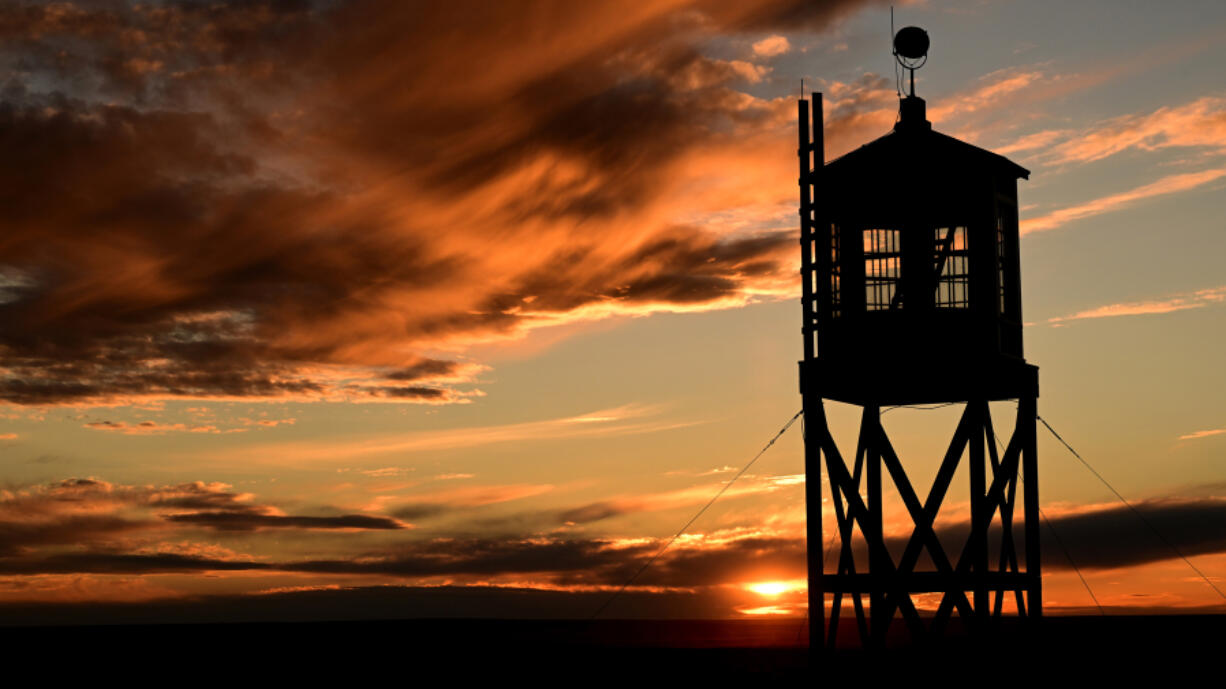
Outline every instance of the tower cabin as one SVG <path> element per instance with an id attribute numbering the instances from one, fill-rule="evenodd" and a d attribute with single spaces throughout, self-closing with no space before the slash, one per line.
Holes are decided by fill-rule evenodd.
<path id="1" fill-rule="evenodd" d="M 900 100 L 900 114 L 893 131 L 824 165 L 813 177 L 812 291 L 816 355 L 804 374 L 822 397 L 859 405 L 885 405 L 1007 399 L 1037 393 L 1037 368 L 1024 362 L 1023 352 L 1017 197 L 1017 180 L 1030 172 L 1002 156 L 932 130 L 923 99 L 910 95 Z"/>

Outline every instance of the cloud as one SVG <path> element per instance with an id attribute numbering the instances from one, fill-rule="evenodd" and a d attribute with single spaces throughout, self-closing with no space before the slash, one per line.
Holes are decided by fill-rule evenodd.
<path id="1" fill-rule="evenodd" d="M 135 486 L 114 484 L 94 478 L 76 478 L 12 491 L 0 491 L 0 556 L 35 556 L 62 546 L 82 548 L 122 548 L 135 536 L 161 534 L 183 529 L 233 532 L 272 529 L 321 530 L 353 529 L 364 530 L 399 530 L 407 527 L 397 520 L 378 515 L 345 514 L 320 516 L 286 515 L 273 506 L 256 502 L 251 494 L 234 492 L 227 484 L 194 482 L 163 486 Z"/>
<path id="2" fill-rule="evenodd" d="M 506 443 L 568 438 L 598 437 L 656 432 L 689 426 L 695 422 L 655 421 L 644 418 L 658 413 L 658 408 L 641 405 L 624 405 L 575 416 L 502 425 L 364 436 L 334 441 L 293 442 L 252 446 L 234 451 L 230 456 L 238 458 L 257 458 L 264 462 L 345 461 L 360 457 L 395 453 L 399 454 L 485 446 Z"/>
<path id="3" fill-rule="evenodd" d="M 19 560 L 0 560 L 0 575 L 34 575 L 79 573 L 104 574 L 152 574 L 215 571 L 235 571 L 269 569 L 269 565 L 260 562 L 221 560 L 175 554 L 74 553 Z"/>
<path id="4" fill-rule="evenodd" d="M 1226 434 L 1226 428 L 1220 428 L 1218 429 L 1213 429 L 1197 431 L 1186 435 L 1179 436 L 1178 440 L 1184 440 L 1197 439 L 1219 435 Z"/>
<path id="5" fill-rule="evenodd" d="M 106 421 L 86 422 L 83 427 L 95 430 L 114 432 L 127 435 L 158 435 L 170 432 L 217 433 L 224 432 L 212 425 L 195 424 L 191 425 L 182 423 L 164 424 L 148 421 L 133 423 Z M 232 429 L 228 432 L 240 431 L 245 429 Z"/>
<path id="6" fill-rule="evenodd" d="M 1008 97 L 1024 90 L 1033 85 L 1041 83 L 1046 76 L 1042 70 L 1031 67 L 1011 68 L 991 72 L 979 78 L 979 82 L 974 88 L 953 95 L 928 110 L 929 119 L 935 123 L 939 123 L 955 117 L 962 117 L 988 109 L 996 110 L 1006 106 Z"/>
<path id="7" fill-rule="evenodd" d="M 1206 96 L 1190 102 L 1161 108 L 1149 113 L 1128 114 L 1098 122 L 1084 128 L 1046 129 L 1025 135 L 1005 145 L 993 147 L 994 151 L 1003 155 L 1025 151 L 1029 152 L 1033 161 L 1046 166 L 1092 163 L 1128 151 L 1152 152 L 1172 149 L 1199 150 L 1210 155 L 1226 153 L 1226 98 L 1219 96 Z M 1031 81 L 1038 84 L 1046 83 L 1047 78 L 1040 70 Z M 960 106 L 950 106 L 950 110 L 957 112 Z"/>
<path id="8" fill-rule="evenodd" d="M 785 36 L 779 35 L 773 35 L 760 40 L 752 44 L 753 51 L 756 55 L 764 57 L 774 57 L 788 52 L 791 48 L 789 41 Z"/>
<path id="9" fill-rule="evenodd" d="M 409 497 L 399 504 L 395 504 L 395 500 L 380 500 L 379 507 L 389 507 L 394 516 L 404 519 L 420 519 L 471 508 L 502 503 L 540 495 L 552 491 L 554 486 L 550 484 L 512 484 L 508 485 L 470 486 Z"/>
<path id="10" fill-rule="evenodd" d="M 519 586 L 567 591 L 612 590 L 621 587 L 664 544 L 662 539 L 561 536 L 537 533 L 490 537 L 416 537 L 406 530 L 403 537 L 335 557 L 259 558 L 190 542 L 137 547 L 116 539 L 94 540 L 84 530 L 75 542 L 62 535 L 55 543 L 75 546 L 70 550 L 47 548 L 45 534 L 38 536 L 38 546 L 12 547 L 0 554 L 0 575 L 11 577 L 146 575 L 197 572 L 218 574 L 251 572 L 292 575 L 306 587 L 333 587 L 359 581 L 420 585 Z M 1118 569 L 1179 558 L 1164 538 L 1189 557 L 1226 552 L 1226 498 L 1208 497 L 1192 499 L 1150 499 L 1133 505 L 1163 537 L 1156 536 L 1125 506 L 1088 506 L 1070 509 L 1048 506 L 1048 520 L 1061 539 L 1049 538 L 1044 524 L 1043 560 L 1046 571 L 1064 571 L 1072 567 L 1062 548 L 1070 549 L 1077 566 L 1085 570 Z M 804 579 L 807 556 L 803 537 L 766 528 L 735 528 L 684 535 L 635 581 L 632 591 L 711 591 L 746 582 Z M 937 534 L 955 559 L 970 529 L 965 522 L 939 525 Z M 580 519 L 604 519 L 600 505 L 592 504 L 570 515 Z M 887 546 L 896 554 L 905 544 L 903 537 L 887 537 Z M 65 485 L 65 490 L 88 491 L 98 487 Z M 864 558 L 863 544 L 856 544 L 856 557 Z M 998 537 L 990 546 L 999 549 Z"/>
<path id="11" fill-rule="evenodd" d="M 1062 510 L 1048 507 L 1041 535 L 1042 565 L 1045 570 L 1070 570 L 1073 566 L 1069 558 L 1081 569 L 1118 569 L 1180 558 L 1171 544 L 1188 557 L 1226 552 L 1226 497 L 1187 498 L 1155 498 L 1131 503 L 1144 520 L 1125 505 L 1087 506 Z M 958 522 L 938 526 L 937 533 L 951 559 L 956 559 L 969 534 L 969 522 Z M 906 544 L 906 538 L 886 537 L 891 552 L 900 553 Z M 999 532 L 991 533 L 990 548 L 994 554 L 999 550 Z M 1020 561 L 1024 563 L 1021 534 L 1019 530 L 1015 536 Z M 866 558 L 865 552 L 858 546 L 857 559 Z M 1050 537 L 1052 529 L 1058 534 L 1059 540 Z"/>
<path id="12" fill-rule="evenodd" d="M 897 117 L 898 109 L 897 94 L 893 84 L 885 77 L 872 73 L 866 73 L 852 82 L 827 82 L 824 86 L 824 93 L 826 113 L 827 159 L 844 154 L 862 143 L 876 138 L 889 131 Z"/>
<path id="13" fill-rule="evenodd" d="M 603 540 L 565 539 L 460 539 L 444 538 L 408 543 L 390 552 L 366 553 L 363 557 L 347 560 L 313 560 L 283 563 L 280 568 L 292 571 L 326 574 L 386 575 L 404 578 L 455 577 L 483 577 L 532 574 L 551 574 L 569 573 L 575 578 L 590 580 L 595 572 L 618 571 L 628 563 L 645 554 L 649 546 L 611 547 L 611 543 Z"/>
<path id="14" fill-rule="evenodd" d="M 1052 144 L 1068 135 L 1067 130 L 1044 130 L 1023 136 L 1009 144 L 1002 146 L 994 147 L 992 151 L 1000 155 L 1009 155 L 1018 152 L 1049 148 Z"/>
<path id="15" fill-rule="evenodd" d="M 524 586 L 488 586 L 323 585 L 319 586 L 285 587 L 252 595 L 214 594 L 183 598 L 163 597 L 143 602 L 0 602 L 0 614 L 14 625 L 91 624 L 159 625 L 169 623 L 301 622 L 429 619 L 428 631 L 420 638 L 429 645 L 440 644 L 441 657 L 460 647 L 471 647 L 473 626 L 467 622 L 460 628 L 436 621 L 444 618 L 582 620 L 597 610 L 611 596 L 608 590 L 543 589 Z M 654 640 L 664 638 L 687 648 L 711 643 L 707 625 L 699 631 L 662 629 L 660 618 L 687 620 L 727 618 L 734 610 L 722 592 L 660 591 L 628 591 L 620 595 L 611 614 L 619 619 L 641 619 Z M 558 641 L 548 632 L 544 635 L 500 637 L 500 648 L 540 647 Z M 369 652 L 371 648 L 361 634 L 344 638 L 353 642 L 353 653 Z M 794 643 L 795 629 L 788 625 L 778 643 Z M 636 644 L 644 638 L 637 629 L 632 634 Z"/>
<path id="16" fill-rule="evenodd" d="M 764 572 L 774 579 L 803 579 L 806 575 L 806 552 L 803 539 L 752 534 L 747 536 L 707 543 L 704 539 L 695 539 L 653 564 L 636 584 L 643 586 L 659 586 L 682 587 L 711 586 L 760 578 Z"/>
<path id="17" fill-rule="evenodd" d="M 271 514 L 254 514 L 247 512 L 226 512 L 199 512 L 184 514 L 174 514 L 164 517 L 170 522 L 203 526 L 222 531 L 251 531 L 268 528 L 285 528 L 323 530 L 349 529 L 366 530 L 397 530 L 406 528 L 404 524 L 394 519 L 383 517 L 356 514 L 320 517 L 310 516 L 290 516 Z"/>
<path id="18" fill-rule="evenodd" d="M 140 519 L 131 519 L 113 515 L 96 515 L 68 514 L 49 519 L 0 519 L 0 558 L 11 557 L 49 546 L 75 546 L 86 543 L 112 541 L 119 537 L 146 530 L 155 529 L 157 525 L 148 520 Z"/>
<path id="19" fill-rule="evenodd" d="M 85 422 L 83 428 L 126 435 L 159 435 L 184 432 L 189 433 L 223 434 L 240 433 L 259 428 L 273 428 L 284 425 L 294 425 L 298 419 L 292 418 L 277 419 L 240 417 L 228 423 L 219 423 L 207 410 L 190 409 L 186 411 L 199 419 L 206 419 L 212 423 L 163 423 L 149 420 L 136 422 L 113 421 L 107 420 Z"/>
<path id="20" fill-rule="evenodd" d="M 690 508 L 706 503 L 724 487 L 722 482 L 695 485 L 675 490 L 619 495 L 571 507 L 528 511 L 477 519 L 471 522 L 483 531 L 508 532 L 568 530 L 623 516 L 640 513 Z M 803 485 L 804 477 L 799 475 L 763 476 L 745 475 L 733 486 L 722 492 L 721 499 L 725 502 L 738 498 L 774 493 Z M 718 470 L 702 473 L 697 476 L 708 476 L 724 472 Z M 443 511 L 434 511 L 421 517 L 442 515 Z M 408 515 L 396 513 L 407 520 Z"/>
<path id="21" fill-rule="evenodd" d="M 1111 304 L 1093 308 L 1068 315 L 1048 319 L 1049 323 L 1057 324 L 1077 320 L 1139 315 L 1161 314 L 1204 307 L 1226 301 L 1226 286 L 1225 286 L 1172 295 L 1161 299 Z"/>
<path id="22" fill-rule="evenodd" d="M 1219 96 L 1207 96 L 1188 103 L 1160 108 L 1151 113 L 1126 115 L 1099 123 L 1088 129 L 1068 133 L 1067 140 L 1051 148 L 1043 158 L 1048 163 L 1082 163 L 1095 161 L 1129 150 L 1153 151 L 1168 148 L 1203 148 L 1220 153 L 1226 152 L 1226 98 Z"/>
<path id="23" fill-rule="evenodd" d="M 661 545 L 652 538 L 626 542 L 604 538 L 570 538 L 522 537 L 518 538 L 435 538 L 410 541 L 340 559 L 308 559 L 273 562 L 240 557 L 217 558 L 202 554 L 170 552 L 130 553 L 102 550 L 0 559 L 0 575 L 75 574 L 152 574 L 193 571 L 271 571 L 318 575 L 378 577 L 423 581 L 444 580 L 475 582 L 532 580 L 543 586 L 621 586 Z M 723 585 L 765 570 L 803 576 L 804 556 L 803 540 L 746 535 L 690 536 L 657 561 L 636 587 L 690 588 Z"/>
<path id="24" fill-rule="evenodd" d="M 9 4 L 0 10 L 0 65 L 11 77 L 0 99 L 0 198 L 6 210 L 0 222 L 0 400 L 18 404 L 120 404 L 152 399 L 331 400 L 448 404 L 471 401 L 479 363 L 425 357 L 427 351 L 459 352 L 472 344 L 517 338 L 530 329 L 620 315 L 733 307 L 790 293 L 795 241 L 777 227 L 748 232 L 716 223 L 697 226 L 679 220 L 792 197 L 790 163 L 765 161 L 760 152 L 791 138 L 787 99 L 763 100 L 736 89 L 765 77 L 765 67 L 703 56 L 703 42 L 719 35 L 822 28 L 864 3 L 778 0 L 627 4 L 606 0 L 534 12 L 539 3 L 502 7 L 465 0 L 438 6 L 380 0 L 341 3 Z"/>
<path id="25" fill-rule="evenodd" d="M 1054 211 L 1038 217 L 1023 219 L 1020 224 L 1020 231 L 1023 235 L 1057 228 L 1069 223 L 1089 217 L 1118 210 L 1139 201 L 1159 196 L 1191 190 L 1222 178 L 1226 173 L 1226 168 L 1215 168 L 1197 172 L 1168 175 L 1153 182 L 1128 191 L 1110 195 Z"/>
<path id="26" fill-rule="evenodd" d="M 1116 505 L 1103 509 L 1049 516 L 1053 527 L 1059 532 L 1061 540 L 1072 552 L 1078 567 L 1098 569 L 1117 568 L 1179 558 L 1167 541 L 1189 557 L 1206 554 L 1226 552 L 1226 498 L 1185 499 L 1166 498 L 1140 501 L 1133 505 L 1162 537 L 1160 538 L 1126 506 Z M 1062 553 L 1046 553 L 1044 562 L 1062 568 L 1067 559 Z"/>

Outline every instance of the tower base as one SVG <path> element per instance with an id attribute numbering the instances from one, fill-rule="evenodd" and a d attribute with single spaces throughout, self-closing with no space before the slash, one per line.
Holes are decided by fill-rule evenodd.
<path id="1" fill-rule="evenodd" d="M 1036 394 L 1019 396 L 1014 432 L 999 452 L 987 395 L 968 401 L 925 500 L 919 498 L 881 423 L 881 405 L 864 404 L 855 457 L 850 465 L 844 459 L 828 429 L 823 398 L 813 392 L 805 396 L 805 444 L 809 489 L 810 644 L 812 648 L 837 647 L 839 624 L 845 605 L 854 612 L 861 647 L 882 647 L 891 627 L 899 618 L 914 640 L 943 633 L 955 613 L 968 629 L 983 629 L 1011 608 L 1010 614 L 1034 619 L 1042 616 L 1036 441 Z M 960 546 L 947 551 L 935 528 L 936 518 L 965 456 L 969 473 L 970 521 L 944 529 L 947 541 L 960 541 Z M 888 475 L 913 524 L 912 533 L 887 540 L 883 531 L 882 476 Z M 833 572 L 824 571 L 821 533 L 821 465 L 825 465 L 836 526 L 832 548 L 839 555 Z M 1021 479 L 1022 520 L 1015 520 Z M 826 622 L 826 596 L 830 596 L 830 617 Z"/>

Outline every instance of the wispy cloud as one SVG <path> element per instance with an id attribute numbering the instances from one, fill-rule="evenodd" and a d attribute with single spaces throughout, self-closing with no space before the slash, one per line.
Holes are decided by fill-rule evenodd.
<path id="1" fill-rule="evenodd" d="M 507 485 L 496 485 L 474 486 L 407 496 L 384 495 L 376 497 L 366 509 L 382 511 L 403 519 L 416 520 L 443 515 L 470 509 L 509 502 L 537 496 L 554 490 L 555 486 L 551 484 L 511 484 Z"/>
<path id="2" fill-rule="evenodd" d="M 1049 147 L 1055 142 L 1061 140 L 1070 133 L 1066 130 L 1044 130 L 1023 136 L 1006 145 L 994 147 L 993 152 L 1003 155 L 1009 155 L 1020 152 Z"/>
<path id="3" fill-rule="evenodd" d="M 568 417 L 512 424 L 365 436 L 344 439 L 270 444 L 247 447 L 229 454 L 247 459 L 258 458 L 269 463 L 311 461 L 351 460 L 360 457 L 397 453 L 403 454 L 484 446 L 504 443 L 651 433 L 687 427 L 703 422 L 654 420 L 648 418 L 661 412 L 659 407 L 631 404 Z"/>
<path id="4" fill-rule="evenodd" d="M 84 423 L 83 427 L 93 430 L 112 432 L 127 435 L 159 435 L 172 432 L 203 433 L 242 432 L 247 429 L 236 428 L 223 431 L 214 425 L 174 423 L 167 424 L 148 421 L 134 423 L 105 421 Z"/>
<path id="5" fill-rule="evenodd" d="M 1044 71 L 1031 67 L 1001 69 L 982 76 L 975 87 L 942 100 L 939 104 L 929 109 L 929 119 L 938 123 L 954 117 L 962 117 L 986 109 L 996 109 L 1008 105 L 1005 101 L 1006 97 L 1021 91 L 1034 84 L 1041 83 L 1045 76 Z"/>
<path id="6" fill-rule="evenodd" d="M 42 555 L 69 545 L 79 548 L 141 548 L 135 537 L 172 534 L 198 538 L 202 530 L 210 532 L 303 531 L 390 531 L 406 529 L 410 526 L 388 516 L 355 513 L 287 514 L 271 504 L 256 502 L 252 494 L 236 492 L 228 484 L 196 482 L 159 486 L 140 486 L 115 484 L 95 478 L 77 478 L 14 490 L 0 490 L 0 558 L 18 555 Z M 202 542 L 194 541 L 191 556 L 198 555 Z M 182 555 L 182 547 L 175 554 Z"/>
<path id="7" fill-rule="evenodd" d="M 1142 315 L 1160 314 L 1205 307 L 1226 302 L 1226 285 L 1225 286 L 1172 295 L 1159 299 L 1109 304 L 1063 316 L 1048 319 L 1047 323 L 1058 324 L 1076 320 Z"/>
<path id="8" fill-rule="evenodd" d="M 1187 440 L 1204 438 L 1209 437 L 1226 434 L 1226 428 L 1218 428 L 1220 429 L 1203 430 L 1180 436 L 1179 436 L 1178 440 Z"/>
<path id="9" fill-rule="evenodd" d="M 1054 229 L 1075 221 L 1121 209 L 1139 201 L 1169 194 L 1191 190 L 1219 179 L 1226 175 L 1226 168 L 1216 168 L 1197 172 L 1170 175 L 1148 184 L 1123 192 L 1106 196 L 1050 212 L 1037 217 L 1023 219 L 1020 224 L 1020 231 L 1022 235 Z"/>
<path id="10" fill-rule="evenodd" d="M 1149 151 L 1175 147 L 1204 148 L 1220 152 L 1226 151 L 1226 98 L 1218 96 L 1207 96 L 1185 104 L 1162 107 L 1150 113 L 1128 115 L 1105 121 L 1085 130 L 1070 132 L 1066 141 L 1054 147 L 1042 158 L 1049 163 L 1089 162 L 1099 160 L 1130 149 Z"/>

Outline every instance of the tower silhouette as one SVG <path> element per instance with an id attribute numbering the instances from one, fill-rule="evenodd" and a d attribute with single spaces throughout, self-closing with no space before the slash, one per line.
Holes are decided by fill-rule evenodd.
<path id="1" fill-rule="evenodd" d="M 900 98 L 900 114 L 893 131 L 829 163 L 824 162 L 823 106 L 820 92 L 798 102 L 804 359 L 799 363 L 805 438 L 811 648 L 835 647 L 840 616 L 850 602 L 863 646 L 880 646 L 897 617 L 908 627 L 912 638 L 941 633 L 955 613 L 971 629 L 982 628 L 1009 608 L 1020 617 L 1042 616 L 1035 437 L 1038 368 L 1024 361 L 1018 241 L 1017 180 L 1029 172 L 1001 156 L 932 130 L 924 100 L 915 96 L 913 70 L 927 57 L 928 35 L 916 27 L 901 29 L 894 40 L 899 64 L 912 70 L 911 93 Z M 926 498 L 918 494 L 880 421 L 883 407 L 894 405 L 963 404 L 959 420 Z M 969 524 L 947 530 L 943 543 L 934 525 L 961 463 L 969 477 Z M 862 407 L 861 422 L 854 456 L 840 453 L 827 424 L 827 399 Z M 914 526 L 891 552 L 883 529 L 883 480 L 889 480 Z M 1016 400 L 1016 422 L 1008 442 L 997 441 L 989 401 Z M 824 467 L 835 526 L 832 571 L 824 571 L 822 509 Z M 915 594 L 930 594 L 940 599 L 934 613 L 921 613 Z M 1015 519 L 1015 507 L 1022 501 L 1022 520 Z M 948 550 L 949 533 L 961 536 Z"/>

